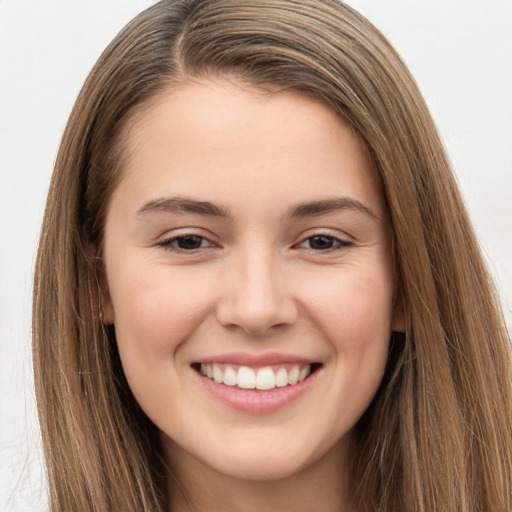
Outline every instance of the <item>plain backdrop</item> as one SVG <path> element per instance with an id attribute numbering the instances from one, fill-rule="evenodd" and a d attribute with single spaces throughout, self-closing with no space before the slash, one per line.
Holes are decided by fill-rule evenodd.
<path id="1" fill-rule="evenodd" d="M 0 510 L 20 512 L 44 510 L 46 503 L 44 472 L 42 468 L 30 359 L 30 318 L 33 271 L 37 242 L 51 171 L 66 120 L 85 77 L 103 49 L 128 20 L 154 2 L 148 0 L 0 0 L 0 415 Z M 512 0 L 348 0 L 349 4 L 357 8 L 385 33 L 407 62 L 427 100 L 447 148 L 478 234 L 503 298 L 507 322 L 511 325 L 512 283 Z"/>

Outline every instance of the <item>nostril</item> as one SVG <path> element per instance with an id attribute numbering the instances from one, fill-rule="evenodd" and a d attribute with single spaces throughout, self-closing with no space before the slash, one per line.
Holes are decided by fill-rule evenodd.
<path id="1" fill-rule="evenodd" d="M 268 276 L 253 275 L 248 279 L 234 279 L 231 286 L 217 306 L 216 315 L 219 323 L 230 330 L 237 329 L 249 334 L 261 334 L 273 329 L 285 327 L 295 323 L 298 317 L 297 305 L 285 285 L 281 286 Z"/>

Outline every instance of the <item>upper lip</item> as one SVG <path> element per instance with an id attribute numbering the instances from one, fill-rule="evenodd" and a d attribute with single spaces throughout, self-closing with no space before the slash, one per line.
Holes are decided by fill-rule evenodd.
<path id="1" fill-rule="evenodd" d="M 312 364 L 316 361 L 295 355 L 282 353 L 273 353 L 258 354 L 240 353 L 230 353 L 207 357 L 195 361 L 196 363 L 211 364 L 229 364 L 252 367 L 261 367 L 288 363 L 305 364 Z"/>

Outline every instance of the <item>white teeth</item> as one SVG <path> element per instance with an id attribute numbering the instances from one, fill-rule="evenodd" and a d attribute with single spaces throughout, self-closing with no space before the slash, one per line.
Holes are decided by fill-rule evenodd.
<path id="1" fill-rule="evenodd" d="M 229 366 L 225 368 L 224 375 L 224 384 L 228 386 L 233 386 L 237 385 L 237 373 Z"/>
<path id="2" fill-rule="evenodd" d="M 277 387 L 284 387 L 288 385 L 288 375 L 287 371 L 283 368 L 281 368 L 276 372 L 275 377 L 276 388 Z"/>
<path id="3" fill-rule="evenodd" d="M 311 365 L 307 365 L 302 367 L 295 365 L 288 371 L 284 368 L 279 368 L 276 372 L 270 367 L 259 368 L 257 375 L 252 368 L 245 366 L 240 366 L 236 372 L 230 365 L 224 365 L 224 370 L 220 364 L 202 364 L 200 366 L 200 373 L 218 383 L 222 383 L 227 386 L 237 386 L 243 389 L 247 389 L 270 390 L 296 384 L 303 381 L 311 372 Z"/>
<path id="4" fill-rule="evenodd" d="M 301 369 L 299 376 L 299 382 L 301 382 L 309 375 L 311 370 L 310 366 L 308 366 Z"/>
<path id="5" fill-rule="evenodd" d="M 289 385 L 293 385 L 298 384 L 300 371 L 298 366 L 294 366 L 290 372 L 288 374 L 288 383 Z"/>
<path id="6" fill-rule="evenodd" d="M 254 389 L 256 386 L 256 377 L 254 372 L 250 367 L 241 366 L 237 373 L 237 383 L 239 388 L 246 389 Z"/>
<path id="7" fill-rule="evenodd" d="M 259 370 L 256 379 L 256 388 L 260 390 L 267 390 L 272 389 L 276 387 L 275 375 L 271 368 L 266 367 Z"/>
<path id="8" fill-rule="evenodd" d="M 218 364 L 214 364 L 212 370 L 213 380 L 217 383 L 223 383 L 224 379 L 224 375 Z"/>

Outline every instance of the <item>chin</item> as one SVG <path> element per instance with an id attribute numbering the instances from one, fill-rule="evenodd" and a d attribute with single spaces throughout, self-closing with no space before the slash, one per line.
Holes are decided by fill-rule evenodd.
<path id="1" fill-rule="evenodd" d="M 262 439 L 261 435 L 232 437 L 232 441 L 228 448 L 219 449 L 219 443 L 210 453 L 202 452 L 200 462 L 203 466 L 208 466 L 218 473 L 240 480 L 268 482 L 281 480 L 296 476 L 316 466 L 341 464 L 339 457 L 341 451 L 342 443 L 330 444 L 316 443 L 311 439 L 296 437 L 292 433 L 284 438 L 278 435 L 272 436 L 270 432 Z M 275 438 L 269 442 L 269 437 Z"/>
<path id="2" fill-rule="evenodd" d="M 314 461 L 310 461 L 306 460 L 302 457 L 283 454 L 266 454 L 256 453 L 251 457 L 249 453 L 242 456 L 229 457 L 231 458 L 220 461 L 215 461 L 210 465 L 219 472 L 232 478 L 240 480 L 268 482 L 282 480 L 300 473 L 308 467 L 314 464 Z"/>

